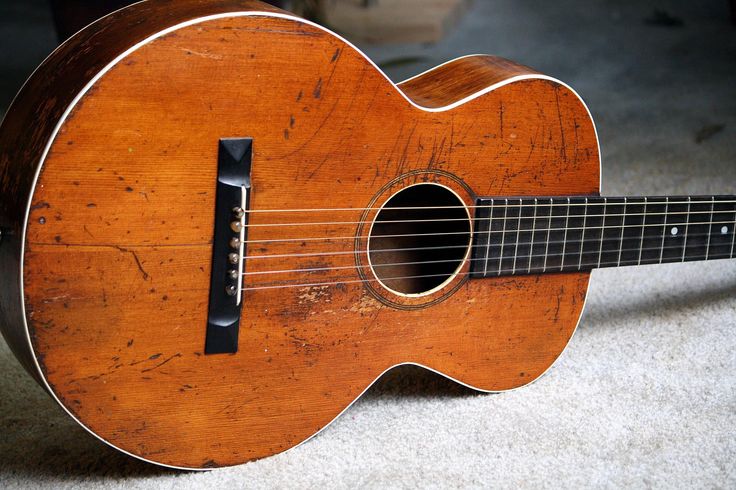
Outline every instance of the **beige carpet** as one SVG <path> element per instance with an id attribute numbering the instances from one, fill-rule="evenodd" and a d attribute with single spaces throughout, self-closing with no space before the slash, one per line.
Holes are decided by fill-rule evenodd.
<path id="1" fill-rule="evenodd" d="M 0 341 L 0 488 L 294 488 L 616 487 L 736 488 L 736 260 L 596 271 L 594 275 L 586 311 L 574 340 L 556 366 L 532 386 L 501 395 L 479 395 L 414 367 L 389 373 L 341 418 L 315 438 L 288 453 L 239 467 L 207 473 L 170 472 L 126 457 L 99 443 L 68 419 L 23 371 Z M 391 76 L 398 80 L 446 59 L 475 51 L 509 56 L 571 83 L 587 101 L 597 121 L 604 158 L 604 194 L 736 193 L 736 28 L 729 23 L 726 0 L 688 2 L 477 0 L 471 13 L 448 39 L 436 46 L 371 47 L 368 52 L 379 61 L 391 61 Z M 10 17 L 2 13 L 22 13 L 25 2 L 0 7 L 0 74 L 16 74 L 43 49 L 17 40 L 48 21 L 43 15 Z"/>

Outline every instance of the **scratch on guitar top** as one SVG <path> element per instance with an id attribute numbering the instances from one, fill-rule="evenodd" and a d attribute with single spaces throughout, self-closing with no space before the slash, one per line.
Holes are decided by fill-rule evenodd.
<path id="1" fill-rule="evenodd" d="M 562 298 L 566 289 L 562 285 L 556 297 L 556 307 L 554 315 L 553 322 L 556 323 L 559 321 L 559 316 Z"/>
<path id="2" fill-rule="evenodd" d="M 177 353 L 165 359 L 165 360 L 158 364 L 149 368 L 143 369 L 141 372 L 143 373 L 152 371 L 164 365 L 169 362 L 175 358 L 180 357 L 182 357 L 181 353 Z"/>
<path id="3" fill-rule="evenodd" d="M 323 119 L 316 125 L 315 129 L 311 135 L 307 138 L 305 140 L 303 144 L 286 154 L 281 158 L 288 158 L 299 152 L 305 148 L 311 142 L 315 142 L 315 137 L 324 127 L 330 119 L 337 106 L 340 101 L 339 97 L 334 103 Z"/>
<path id="4" fill-rule="evenodd" d="M 193 55 L 205 58 L 217 60 L 221 60 L 225 58 L 221 55 L 217 54 L 205 53 L 194 51 L 190 49 L 185 48 L 181 48 L 182 51 L 186 52 L 187 55 Z"/>
<path id="5" fill-rule="evenodd" d="M 330 63 L 334 63 L 339 57 L 341 53 L 341 49 L 339 48 L 337 48 L 332 57 L 330 61 Z"/>
<path id="6" fill-rule="evenodd" d="M 560 151 L 560 156 L 562 161 L 567 161 L 567 155 L 565 137 L 564 123 L 562 118 L 559 100 L 559 87 L 555 87 L 555 99 L 558 117 L 559 122 L 561 142 Z"/>
<path id="7" fill-rule="evenodd" d="M 501 139 L 502 141 L 504 138 L 504 107 L 503 102 L 500 102 L 499 107 L 499 131 Z"/>
<path id="8" fill-rule="evenodd" d="M 30 209 L 31 211 L 41 209 L 47 209 L 51 207 L 50 204 L 44 201 L 42 201 L 38 203 L 31 206 Z"/>
<path id="9" fill-rule="evenodd" d="M 113 247 L 124 253 L 130 253 L 133 257 L 139 270 L 143 276 L 144 280 L 148 280 L 150 276 L 145 270 L 142 265 L 142 263 L 139 258 L 136 252 L 132 250 L 124 248 L 120 246 L 115 246 Z"/>
<path id="10" fill-rule="evenodd" d="M 441 141 L 438 146 L 436 138 L 433 144 L 432 149 L 432 153 L 426 170 L 431 170 L 434 168 L 440 167 L 444 164 L 450 162 L 439 158 L 445 151 L 446 137 L 443 137 Z M 448 157 L 452 154 L 452 144 L 450 144 L 450 148 L 448 148 Z"/>

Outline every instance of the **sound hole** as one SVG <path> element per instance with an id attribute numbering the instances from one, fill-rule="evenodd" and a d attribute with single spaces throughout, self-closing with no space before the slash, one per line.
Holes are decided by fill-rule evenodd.
<path id="1" fill-rule="evenodd" d="M 374 275 L 387 288 L 399 294 L 418 296 L 431 293 L 448 283 L 459 270 L 469 251 L 471 235 L 470 216 L 461 199 L 447 187 L 435 184 L 418 184 L 403 189 L 390 198 L 377 214 L 370 233 L 368 244 L 368 254 Z"/>

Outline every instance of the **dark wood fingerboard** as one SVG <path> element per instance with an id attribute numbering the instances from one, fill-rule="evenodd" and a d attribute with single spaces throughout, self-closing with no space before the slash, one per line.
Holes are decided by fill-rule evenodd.
<path id="1" fill-rule="evenodd" d="M 471 275 L 475 277 L 562 272 L 587 271 L 595 268 L 734 258 L 736 215 L 736 196 L 634 197 L 574 197 L 479 198 L 476 203 Z"/>

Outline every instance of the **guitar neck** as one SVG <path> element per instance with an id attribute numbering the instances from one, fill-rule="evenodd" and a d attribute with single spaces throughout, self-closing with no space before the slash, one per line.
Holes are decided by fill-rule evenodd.
<path id="1" fill-rule="evenodd" d="M 736 196 L 608 197 L 576 197 L 517 198 L 479 198 L 476 203 L 475 225 L 471 272 L 473 277 L 581 271 L 588 271 L 595 268 L 735 258 Z"/>

